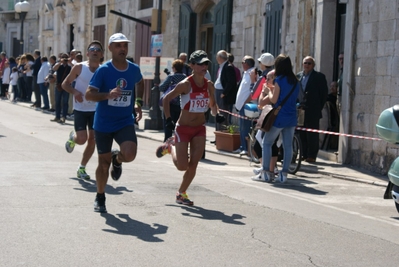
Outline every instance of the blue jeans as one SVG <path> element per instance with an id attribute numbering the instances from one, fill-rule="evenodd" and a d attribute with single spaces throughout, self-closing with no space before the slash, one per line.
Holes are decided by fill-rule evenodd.
<path id="1" fill-rule="evenodd" d="M 292 145 L 294 133 L 296 127 L 278 128 L 273 125 L 269 132 L 264 135 L 263 141 L 262 160 L 263 170 L 270 171 L 269 168 L 270 162 L 272 155 L 272 146 L 275 140 L 281 131 L 282 134 L 284 154 L 282 172 L 288 173 L 289 168 L 292 157 Z"/>
<path id="2" fill-rule="evenodd" d="M 43 100 L 43 108 L 49 109 L 49 105 L 48 90 L 48 85 L 45 84 L 45 83 L 42 83 L 38 84 L 40 88 L 40 92 Z"/>
<path id="3" fill-rule="evenodd" d="M 14 99 L 15 101 L 18 97 L 19 99 L 20 93 L 19 95 L 19 90 L 17 85 L 12 85 L 13 90 L 12 88 L 14 95 Z"/>
<path id="4" fill-rule="evenodd" d="M 241 118 L 239 119 L 240 137 L 240 144 L 241 142 L 240 149 L 242 151 L 248 151 L 248 145 L 246 137 L 250 136 L 249 135 L 251 125 L 251 121 L 246 119 Z M 239 115 L 244 116 L 245 116 L 245 112 L 244 105 L 239 112 Z"/>
<path id="5" fill-rule="evenodd" d="M 55 88 L 56 107 L 56 118 L 60 119 L 61 117 L 61 106 L 62 108 L 62 117 L 65 118 L 66 118 L 68 109 L 69 95 L 69 94 L 67 91 L 63 90 L 61 92 L 56 89 Z"/>

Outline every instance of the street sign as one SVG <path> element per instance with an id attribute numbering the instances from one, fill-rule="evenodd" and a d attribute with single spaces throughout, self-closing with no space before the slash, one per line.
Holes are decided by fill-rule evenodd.
<path id="1" fill-rule="evenodd" d="M 139 65 L 143 76 L 143 79 L 149 80 L 153 80 L 155 75 L 155 62 L 156 58 L 152 57 L 142 57 L 141 56 Z M 162 80 L 166 79 L 166 74 L 164 73 L 164 69 L 166 68 L 170 71 L 172 71 L 172 64 L 175 59 L 171 58 L 161 57 L 160 64 L 160 79 Z"/>
<path id="2" fill-rule="evenodd" d="M 161 57 L 162 55 L 163 36 L 162 34 L 157 34 L 159 35 L 152 35 L 151 40 L 151 56 L 154 57 Z"/>

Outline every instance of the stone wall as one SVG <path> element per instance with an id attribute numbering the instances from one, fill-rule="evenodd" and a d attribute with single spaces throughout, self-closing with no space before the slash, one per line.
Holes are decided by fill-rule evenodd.
<path id="1" fill-rule="evenodd" d="M 382 1 L 371 1 L 361 0 L 358 6 L 358 26 L 356 30 L 356 38 L 353 75 L 355 82 L 352 86 L 351 101 L 351 128 L 354 134 L 377 137 L 375 127 L 379 114 L 385 109 L 399 103 L 398 94 L 399 61 L 398 30 L 397 24 L 399 15 L 397 1 L 386 0 Z M 350 139 L 349 159 L 351 164 L 363 167 L 369 170 L 385 174 L 393 160 L 399 155 L 397 146 L 388 144 L 384 141 L 368 141 L 361 139 Z"/>

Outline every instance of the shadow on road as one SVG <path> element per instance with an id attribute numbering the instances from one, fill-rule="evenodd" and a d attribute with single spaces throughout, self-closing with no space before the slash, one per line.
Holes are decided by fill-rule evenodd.
<path id="1" fill-rule="evenodd" d="M 281 184 L 277 182 L 274 183 L 273 186 L 283 189 L 291 190 L 295 190 L 301 192 L 309 194 L 318 195 L 326 195 L 328 192 L 316 189 L 311 187 L 307 187 L 306 184 L 315 184 L 317 183 L 308 180 L 295 178 L 289 178 L 287 182 L 288 183 Z"/>
<path id="2" fill-rule="evenodd" d="M 239 214 L 233 214 L 230 216 L 227 215 L 222 212 L 218 211 L 205 209 L 201 207 L 195 206 L 191 206 L 169 205 L 165 205 L 167 206 L 176 207 L 180 207 L 181 209 L 185 209 L 185 210 L 190 213 L 182 213 L 183 216 L 193 217 L 196 218 L 208 220 L 219 220 L 225 223 L 240 225 L 245 225 L 245 223 L 236 220 L 242 219 L 247 217 L 244 216 Z"/>
<path id="3" fill-rule="evenodd" d="M 94 193 L 97 191 L 96 188 L 96 182 L 93 180 L 85 180 L 74 177 L 69 178 L 76 181 L 78 181 L 82 188 L 75 188 L 73 189 L 77 190 Z M 123 186 L 113 187 L 107 184 L 105 190 L 105 191 L 107 194 L 116 195 L 120 195 L 124 193 L 122 192 L 133 192 L 133 190 L 130 190 Z"/>
<path id="4" fill-rule="evenodd" d="M 103 213 L 100 215 L 106 219 L 106 224 L 115 229 L 116 230 L 104 229 L 103 231 L 116 234 L 136 236 L 137 238 L 147 242 L 165 242 L 162 240 L 154 235 L 166 234 L 168 227 L 166 226 L 154 223 L 153 226 L 133 219 L 128 216 L 130 215 L 124 214 L 117 214 L 118 218 L 114 215 L 107 213 Z"/>
<path id="5" fill-rule="evenodd" d="M 224 166 L 228 164 L 225 162 L 220 162 L 207 159 L 201 159 L 200 162 L 203 163 L 213 165 Z"/>

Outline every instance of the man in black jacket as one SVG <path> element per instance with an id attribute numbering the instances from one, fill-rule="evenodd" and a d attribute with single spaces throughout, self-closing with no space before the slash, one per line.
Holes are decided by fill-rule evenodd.
<path id="1" fill-rule="evenodd" d="M 303 71 L 297 74 L 299 80 L 301 85 L 301 89 L 304 95 L 301 104 L 305 111 L 304 128 L 319 129 L 319 121 L 322 117 L 322 110 L 326 101 L 328 93 L 328 88 L 326 79 L 324 74 L 314 70 L 315 62 L 314 57 L 308 56 L 303 59 Z M 305 131 L 301 131 L 300 133 L 303 149 L 303 158 L 308 162 L 315 162 L 316 160 L 319 148 L 319 134 Z"/>
<path id="2" fill-rule="evenodd" d="M 235 71 L 234 66 L 228 62 L 228 56 L 227 51 L 221 50 L 216 54 L 216 59 L 219 65 L 216 80 L 214 84 L 215 86 L 215 98 L 217 102 L 218 108 L 231 112 L 233 104 L 235 103 L 237 91 L 237 87 Z M 224 129 L 223 125 L 229 124 L 230 120 L 230 115 L 227 113 L 221 111 L 220 113 L 227 119 L 222 123 L 216 123 L 216 130 L 222 130 Z"/>
<path id="3" fill-rule="evenodd" d="M 33 69 L 32 78 L 32 90 L 34 90 L 35 97 L 35 101 L 32 105 L 32 107 L 41 108 L 41 97 L 39 85 L 37 83 L 37 76 L 42 64 L 41 61 L 41 54 L 39 50 L 35 50 L 33 55 L 35 59 L 34 63 L 31 67 L 32 71 Z"/>

